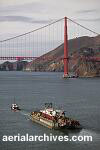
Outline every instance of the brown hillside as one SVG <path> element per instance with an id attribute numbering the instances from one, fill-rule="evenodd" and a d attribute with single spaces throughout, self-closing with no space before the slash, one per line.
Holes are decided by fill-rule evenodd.
<path id="1" fill-rule="evenodd" d="M 96 76 L 100 75 L 100 68 L 99 66 L 100 62 L 95 62 L 91 61 L 87 62 L 87 60 L 80 59 L 82 58 L 80 57 L 95 56 L 100 56 L 100 36 L 93 37 L 83 36 L 84 37 L 75 38 L 77 39 L 72 39 L 68 41 L 69 59 L 69 71 L 76 73 L 80 76 Z M 64 44 L 60 45 L 60 46 L 44 55 L 28 64 L 26 68 L 26 70 L 33 71 L 63 71 L 63 60 L 64 48 Z"/>

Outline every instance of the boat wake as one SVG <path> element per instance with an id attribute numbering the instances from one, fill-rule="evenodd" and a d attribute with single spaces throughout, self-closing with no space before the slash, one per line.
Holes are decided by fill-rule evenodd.
<path id="1" fill-rule="evenodd" d="M 79 136 L 91 136 L 93 140 L 93 141 L 97 141 L 100 140 L 100 133 L 90 129 L 83 129 L 79 132 Z"/>

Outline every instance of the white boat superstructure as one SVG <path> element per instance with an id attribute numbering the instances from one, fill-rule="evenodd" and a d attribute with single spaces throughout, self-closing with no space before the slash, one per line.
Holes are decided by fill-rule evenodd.
<path id="1" fill-rule="evenodd" d="M 14 103 L 13 105 L 12 103 L 11 110 L 16 110 L 14 111 L 19 110 L 20 110 L 19 106 L 18 105 Z"/>

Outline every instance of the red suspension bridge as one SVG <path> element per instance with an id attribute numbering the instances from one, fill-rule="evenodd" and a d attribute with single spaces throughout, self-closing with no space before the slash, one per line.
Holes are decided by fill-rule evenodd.
<path id="1" fill-rule="evenodd" d="M 64 76 L 67 76 L 68 74 L 68 40 L 70 39 L 77 38 L 81 36 L 88 36 L 93 37 L 99 35 L 99 34 L 85 27 L 74 21 L 69 18 L 65 17 L 65 18 L 60 19 L 49 24 L 34 30 L 17 36 L 3 40 L 0 41 L 0 60 L 32 60 L 36 59 L 45 54 L 53 50 L 57 47 L 63 43 L 64 43 L 64 58 L 60 58 L 64 60 Z M 100 57 L 87 57 L 88 62 L 89 61 L 91 60 L 96 61 L 100 61 Z M 78 39 L 76 44 L 79 45 L 78 41 Z M 50 59 L 48 58 L 43 58 L 46 59 Z"/>

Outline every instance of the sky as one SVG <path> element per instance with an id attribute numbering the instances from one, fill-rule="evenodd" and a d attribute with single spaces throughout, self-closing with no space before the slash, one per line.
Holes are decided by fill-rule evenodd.
<path id="1" fill-rule="evenodd" d="M 53 20 L 62 18 L 62 17 L 66 16 L 91 29 L 98 33 L 100 33 L 100 0 L 0 0 L 0 40 L 20 34 L 21 34 L 42 26 L 46 24 L 47 24 Z"/>
<path id="2" fill-rule="evenodd" d="M 100 6 L 99 2 L 100 0 L 0 0 L 0 41 L 28 32 L 38 28 L 45 25 L 58 19 L 63 18 L 66 16 L 71 19 L 96 32 L 99 34 L 100 32 Z M 35 34 L 35 39 L 39 41 L 36 41 L 35 42 L 33 38 L 29 39 L 31 38 L 29 37 L 33 37 L 33 34 L 29 36 L 26 39 L 26 36 L 5 42 L 0 42 L 0 55 L 1 57 L 8 56 L 39 56 L 52 50 L 62 44 L 64 40 L 64 34 L 62 30 L 61 33 L 61 38 L 63 39 L 56 39 L 59 38 L 57 28 L 56 26 L 56 29 L 47 29 L 51 31 L 43 33 L 42 37 Z M 69 31 L 68 36 L 69 39 L 74 38 L 85 35 L 86 34 L 89 36 L 95 36 L 93 35 L 89 35 L 89 33 L 85 33 L 82 29 L 76 29 L 76 26 L 72 26 L 67 30 Z M 57 32 L 52 32 L 55 30 Z M 76 31 L 78 35 L 75 33 Z M 57 33 L 55 36 L 53 35 Z M 42 38 L 38 39 L 38 37 Z"/>

